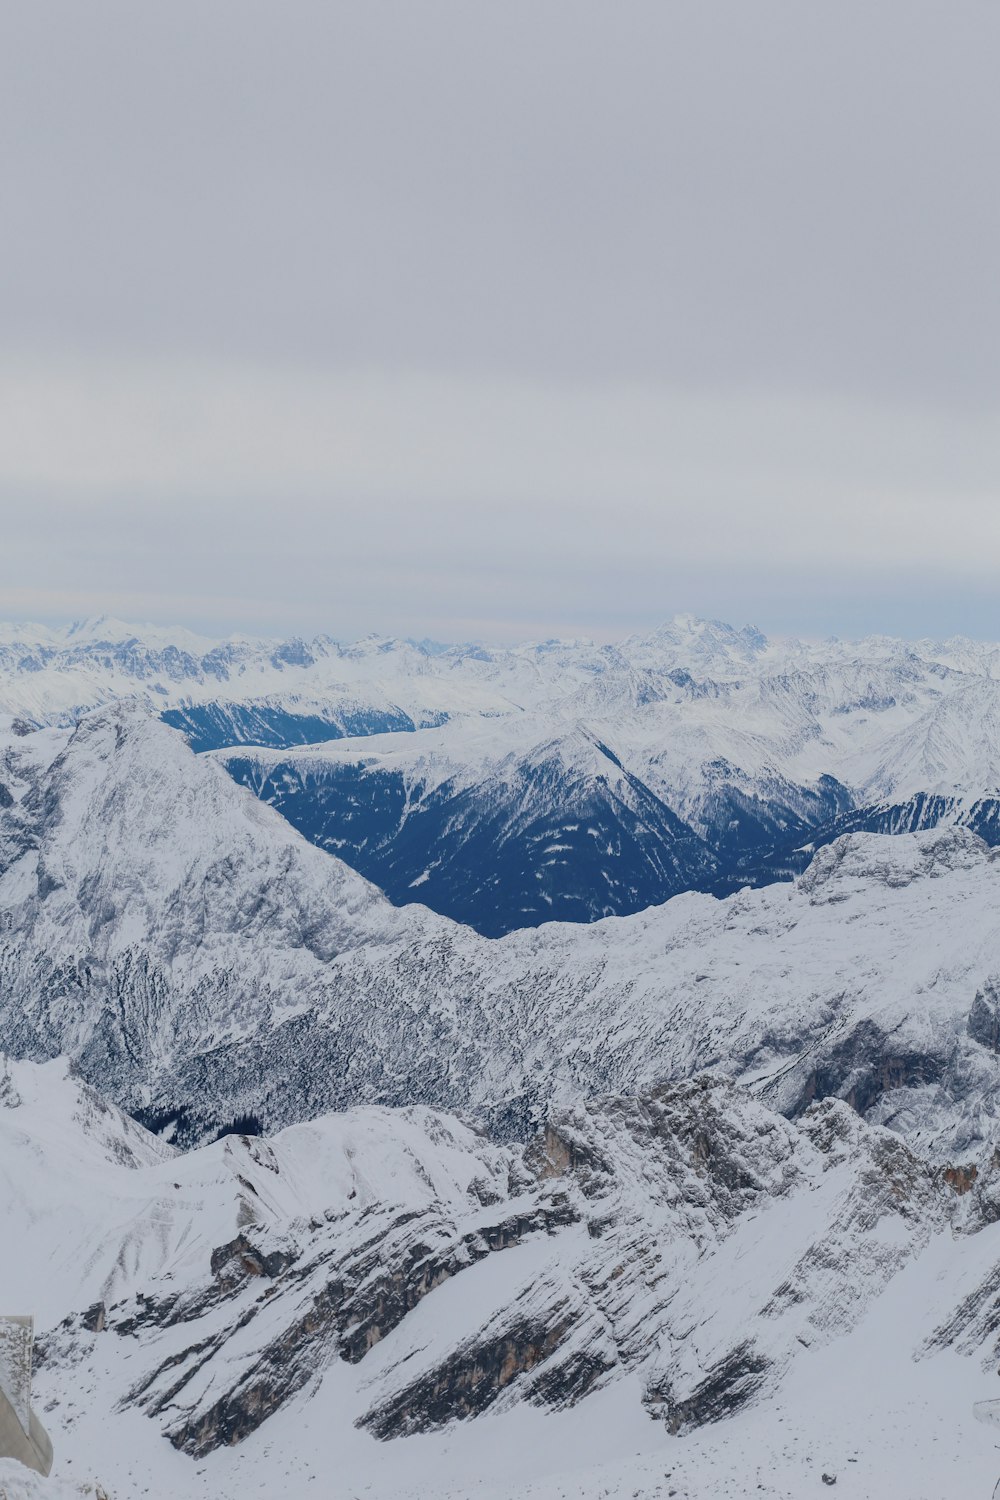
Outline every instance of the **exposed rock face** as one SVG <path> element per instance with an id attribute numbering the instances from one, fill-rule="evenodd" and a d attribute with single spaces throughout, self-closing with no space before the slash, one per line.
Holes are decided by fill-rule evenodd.
<path id="1" fill-rule="evenodd" d="M 382 1439 L 436 1429 L 452 1421 L 475 1417 L 496 1403 L 515 1381 L 519 1398 L 550 1406 L 570 1405 L 587 1394 L 617 1365 L 613 1351 L 603 1348 L 601 1339 L 585 1342 L 597 1330 L 589 1328 L 583 1310 L 569 1299 L 547 1304 L 544 1308 L 505 1320 L 500 1328 L 483 1330 L 474 1341 L 456 1351 L 455 1356 L 397 1392 L 367 1415 L 364 1425 Z M 569 1359 L 561 1358 L 565 1345 L 575 1336 L 581 1341 Z"/>
<path id="2" fill-rule="evenodd" d="M 182 1263 L 172 1250 L 164 1273 L 128 1280 L 115 1270 L 116 1293 L 70 1318 L 46 1339 L 44 1378 L 53 1381 L 80 1360 L 107 1362 L 118 1342 L 129 1352 L 119 1402 L 149 1414 L 176 1448 L 195 1457 L 242 1441 L 331 1368 L 355 1370 L 353 1420 L 382 1439 L 423 1432 L 525 1402 L 547 1410 L 571 1406 L 630 1372 L 637 1377 L 647 1413 L 678 1433 L 722 1419 L 777 1390 L 803 1349 L 847 1335 L 888 1285 L 940 1238 L 971 1243 L 990 1218 L 999 1171 L 989 1162 L 948 1168 L 926 1162 L 890 1131 L 870 1128 L 841 1100 L 814 1104 L 793 1124 L 720 1077 L 704 1076 L 633 1098 L 600 1099 L 561 1113 L 524 1149 L 501 1147 L 431 1111 L 365 1111 L 292 1129 L 269 1141 L 237 1136 L 150 1168 L 184 1202 L 194 1183 L 225 1168 L 236 1232 L 212 1246 L 188 1223 L 179 1242 L 204 1247 Z M 974 1311 L 961 1311 L 937 1340 L 979 1348 L 995 1326 L 979 1318 L 988 1288 Z"/>
<path id="3" fill-rule="evenodd" d="M 678 1433 L 726 1418 L 748 1403 L 760 1389 L 771 1362 L 756 1350 L 751 1343 L 743 1343 L 725 1355 L 683 1399 L 676 1398 L 669 1383 L 649 1386 L 646 1399 L 651 1410 L 662 1417 L 671 1432 Z"/>
<path id="4" fill-rule="evenodd" d="M 232 1241 L 213 1250 L 210 1262 L 211 1273 L 214 1277 L 231 1285 L 245 1283 L 247 1278 L 260 1276 L 273 1279 L 282 1273 L 296 1258 L 293 1252 L 278 1250 L 263 1254 L 242 1232 Z"/>
<path id="5" fill-rule="evenodd" d="M 976 995 L 969 1013 L 967 1028 L 969 1036 L 994 1053 L 1000 1054 L 1000 992 L 994 980 L 989 980 Z"/>
<path id="6" fill-rule="evenodd" d="M 966 1166 L 956 1166 L 943 1169 L 942 1174 L 942 1180 L 960 1196 L 972 1190 L 978 1180 L 979 1170 L 974 1163 Z"/>
<path id="7" fill-rule="evenodd" d="M 898 1053 L 897 1044 L 874 1020 L 865 1020 L 846 1036 L 829 1047 L 816 1049 L 800 1093 L 789 1112 L 797 1117 L 815 1100 L 831 1097 L 842 1098 L 860 1114 L 866 1115 L 885 1094 L 902 1089 L 914 1089 L 939 1082 L 946 1065 L 940 1056 L 919 1052 Z M 797 1072 L 805 1071 L 801 1063 Z"/>
<path id="8" fill-rule="evenodd" d="M 538 1233 L 552 1234 L 577 1218 L 563 1195 L 556 1195 L 524 1212 L 462 1232 L 456 1223 L 436 1213 L 371 1213 L 335 1218 L 329 1227 L 317 1228 L 301 1252 L 262 1251 L 243 1236 L 213 1253 L 213 1273 L 220 1284 L 191 1299 L 165 1299 L 146 1306 L 138 1319 L 127 1308 L 111 1309 L 110 1327 L 122 1335 L 133 1335 L 140 1329 L 200 1321 L 223 1297 L 250 1296 L 236 1323 L 207 1344 L 200 1342 L 167 1360 L 135 1386 L 127 1398 L 154 1416 L 170 1414 L 167 1434 L 175 1446 L 197 1456 L 245 1437 L 336 1357 L 357 1363 L 435 1288 L 494 1251 L 507 1249 Z M 254 1356 L 228 1391 L 205 1408 L 198 1400 L 189 1415 L 177 1418 L 197 1391 L 199 1374 L 208 1361 L 228 1362 L 230 1342 L 237 1337 L 255 1342 Z M 281 1325 L 272 1335 L 258 1333 L 258 1325 L 272 1326 L 276 1308 L 281 1310 Z M 275 1282 L 257 1293 L 248 1284 L 259 1276 Z M 430 1424 L 415 1420 L 409 1431 Z"/>
<path id="9" fill-rule="evenodd" d="M 973 869 L 982 863 L 986 850 L 984 842 L 975 834 L 963 828 L 946 828 L 927 832 L 912 838 L 864 838 L 842 837 L 817 852 L 798 882 L 800 890 L 816 905 L 835 905 L 847 901 L 860 887 L 902 890 L 918 882 L 942 878 L 955 871 Z"/>

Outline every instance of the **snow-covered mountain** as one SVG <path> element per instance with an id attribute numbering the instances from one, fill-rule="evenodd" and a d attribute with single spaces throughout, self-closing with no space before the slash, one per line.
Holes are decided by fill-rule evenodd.
<path id="1" fill-rule="evenodd" d="M 548 680 L 543 698 L 485 722 L 457 714 L 418 735 L 379 734 L 288 751 L 277 747 L 221 751 L 232 774 L 277 806 L 299 829 L 374 880 L 397 902 L 419 899 L 490 934 L 554 918 L 588 920 L 636 911 L 687 888 L 717 892 L 786 877 L 803 869 L 812 850 L 853 829 L 882 832 L 959 823 L 995 843 L 1000 816 L 998 745 L 1000 690 L 986 653 L 951 666 L 952 650 L 875 641 L 854 649 L 785 646 L 782 652 L 735 632 L 697 635 L 698 650 L 666 631 L 651 641 L 609 649 L 598 671 L 567 675 L 568 691 Z M 582 860 L 571 836 L 562 868 L 566 831 L 593 839 L 591 861 Z M 486 890 L 475 875 L 488 865 L 494 884 Z M 523 788 L 531 788 L 530 812 L 525 814 Z M 682 662 L 716 675 L 697 677 Z M 605 761 L 594 764 L 593 745 L 600 746 Z"/>
<path id="2" fill-rule="evenodd" d="M 333 755 L 324 747 L 289 757 L 286 751 L 229 751 L 221 758 L 232 776 L 284 815 L 303 835 L 360 871 L 400 905 L 415 899 L 490 936 L 552 920 L 589 921 L 658 904 L 681 891 L 716 887 L 721 877 L 720 861 L 706 841 L 617 759 L 615 753 L 581 726 L 541 743 L 533 737 L 546 727 L 521 715 L 512 726 L 483 719 L 464 726 L 461 736 L 434 731 L 342 741 Z"/>
<path id="3" fill-rule="evenodd" d="M 715 1065 L 794 1117 L 816 1096 L 844 1096 L 871 1120 L 892 1124 L 929 1152 L 972 1150 L 991 1133 L 1000 1083 L 997 1040 L 1000 860 L 968 830 L 950 829 L 902 837 L 848 836 L 819 852 L 798 882 L 742 891 L 725 901 L 692 892 L 632 917 L 581 925 L 553 923 L 490 941 L 417 905 L 397 909 L 343 863 L 306 842 L 280 817 L 139 707 L 120 704 L 85 717 L 51 761 L 52 733 L 42 732 L 34 760 L 21 750 L 22 794 L 0 816 L 0 1028 L 7 1050 L 25 1056 L 70 1055 L 89 1079 L 142 1119 L 191 1142 L 234 1122 L 271 1129 L 357 1102 L 473 1109 L 508 1137 L 526 1134 L 553 1108 L 587 1094 L 632 1092 Z"/>
<path id="4" fill-rule="evenodd" d="M 64 629 L 0 627 L 0 711 L 33 726 L 69 726 L 92 707 L 128 697 L 183 731 L 194 749 L 218 753 L 234 776 L 282 811 L 298 830 L 375 882 L 398 904 L 417 900 L 490 936 L 554 919 L 590 921 L 640 910 L 689 889 L 719 893 L 800 873 L 812 851 L 847 831 L 893 832 L 945 825 L 968 826 L 993 845 L 1000 836 L 1000 646 L 963 640 L 909 643 L 876 637 L 859 643 L 769 641 L 757 631 L 680 616 L 659 631 L 611 646 L 552 641 L 517 647 L 449 646 L 373 638 L 347 646 L 321 636 L 312 641 L 210 640 L 182 632 L 99 620 Z"/>
<path id="5" fill-rule="evenodd" d="M 604 1472 L 639 1495 L 808 1494 L 826 1472 L 857 1497 L 975 1493 L 994 1479 L 993 1443 L 971 1422 L 971 1403 L 995 1387 L 1000 1184 L 994 1159 L 935 1166 L 837 1101 L 813 1105 L 794 1126 L 730 1084 L 707 1076 L 631 1099 L 595 1100 L 560 1113 L 524 1148 L 494 1143 L 455 1119 L 426 1109 L 361 1109 L 288 1128 L 269 1140 L 237 1135 L 183 1155 L 146 1135 L 55 1063 L 6 1063 L 0 1071 L 0 1173 L 9 1229 L 0 1246 L 5 1287 L 41 1312 L 36 1396 L 57 1434 L 57 1476 L 93 1472 L 120 1498 L 141 1492 L 151 1479 L 161 1500 L 233 1500 L 251 1496 L 367 1493 L 378 1499 L 458 1494 L 599 1496 Z M 853 1402 L 813 1409 L 830 1374 L 866 1362 L 869 1414 L 860 1422 Z M 928 1414 L 900 1440 L 890 1419 L 899 1388 Z"/>
<path id="6" fill-rule="evenodd" d="M 181 630 L 132 626 L 104 617 L 61 629 L 27 626 L 0 626 L 0 711 L 41 724 L 70 725 L 88 709 L 129 696 L 185 730 L 198 750 L 236 743 L 288 745 L 358 733 L 405 729 L 442 722 L 451 712 L 479 713 L 509 706 L 500 691 L 468 672 L 460 683 L 451 681 L 432 650 L 408 642 L 371 638 L 345 647 L 327 637 L 282 641 L 235 637 L 215 641 Z"/>
<path id="7" fill-rule="evenodd" d="M 1000 856 L 989 847 L 995 654 L 984 648 L 775 646 L 753 633 L 687 622 L 617 649 L 555 643 L 505 654 L 383 644 L 325 657 L 371 707 L 374 665 L 383 695 L 420 729 L 201 753 L 160 715 L 197 707 L 188 668 L 167 688 L 173 640 L 21 641 L 64 657 L 8 674 L 0 743 L 0 1274 L 7 1310 L 35 1314 L 40 1340 L 33 1401 L 56 1443 L 54 1480 L 0 1480 L 14 1496 L 70 1495 L 92 1474 L 119 1500 L 148 1490 L 164 1500 L 369 1494 L 372 1500 L 597 1500 L 600 1495 L 801 1497 L 829 1481 L 866 1500 L 988 1493 L 1000 1461 L 971 1404 L 995 1394 L 1000 1252 Z M 727 893 L 727 869 L 749 874 L 764 845 L 796 878 Z M 419 903 L 420 893 L 499 917 L 489 938 Z M 34 712 L 18 692 L 54 697 L 86 677 L 101 703 Z M 245 670 L 304 680 L 316 664 L 260 665 L 265 646 L 248 643 Z M 222 698 L 217 676 L 197 703 L 256 714 L 260 698 Z M 394 904 L 341 855 L 391 886 L 408 876 L 407 904 Z M 600 920 L 534 923 L 552 911 Z"/>

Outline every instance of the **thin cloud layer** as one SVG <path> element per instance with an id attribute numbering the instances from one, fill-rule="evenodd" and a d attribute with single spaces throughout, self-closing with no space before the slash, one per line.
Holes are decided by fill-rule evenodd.
<path id="1" fill-rule="evenodd" d="M 1000 512 L 989 486 L 1000 465 L 1000 430 L 987 417 L 741 394 L 692 394 L 656 386 L 548 386 L 535 382 L 344 374 L 190 361 L 90 361 L 0 365 L 0 406 L 15 418 L 0 460 L 0 487 L 10 501 L 0 576 L 0 605 L 5 613 L 60 617 L 102 610 L 225 627 L 516 636 L 584 631 L 607 635 L 657 620 L 677 607 L 753 617 L 769 628 L 927 630 L 928 611 L 965 617 L 979 592 L 991 587 L 1000 550 Z"/>
<path id="2" fill-rule="evenodd" d="M 0 256 L 0 497 L 4 521 L 0 609 L 56 617 L 98 609 L 226 627 L 520 636 L 578 630 L 612 634 L 682 607 L 804 630 L 999 631 L 987 597 L 999 560 L 1000 200 L 992 189 L 1000 120 L 995 76 L 1000 10 L 976 2 L 836 5 L 511 0 L 510 4 L 217 3 L 134 6 L 119 0 L 44 0 L 11 13 L 0 60 L 0 109 L 8 215 Z"/>

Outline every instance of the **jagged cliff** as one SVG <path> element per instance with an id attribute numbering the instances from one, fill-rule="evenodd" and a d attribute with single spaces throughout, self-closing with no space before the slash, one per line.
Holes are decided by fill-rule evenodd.
<path id="1" fill-rule="evenodd" d="M 710 1430 L 717 1450 L 745 1412 L 766 1429 L 821 1358 L 865 1347 L 866 1331 L 884 1307 L 906 1307 L 893 1355 L 940 1384 L 984 1385 L 1000 1354 L 991 1306 L 1000 1284 L 1000 1177 L 993 1154 L 947 1166 L 925 1160 L 891 1132 L 867 1125 L 841 1100 L 814 1104 L 792 1124 L 731 1083 L 707 1075 L 634 1098 L 599 1099 L 560 1113 L 523 1148 L 497 1144 L 457 1120 L 423 1108 L 359 1110 L 292 1127 L 267 1140 L 237 1135 L 187 1154 L 171 1153 L 53 1065 L 9 1064 L 0 1132 L 10 1218 L 5 1270 L 13 1288 L 46 1285 L 37 1389 L 70 1452 L 84 1458 L 111 1424 L 126 1446 L 102 1471 L 113 1487 L 166 1437 L 181 1469 L 161 1459 L 164 1495 L 236 1495 L 247 1469 L 221 1455 L 243 1453 L 270 1473 L 288 1461 L 288 1432 L 316 1465 L 328 1436 L 309 1427 L 309 1413 L 325 1412 L 335 1450 L 379 1473 L 381 1444 L 504 1418 L 605 1410 L 610 1399 L 660 1446 Z M 832 1420 L 845 1463 L 852 1434 Z"/>

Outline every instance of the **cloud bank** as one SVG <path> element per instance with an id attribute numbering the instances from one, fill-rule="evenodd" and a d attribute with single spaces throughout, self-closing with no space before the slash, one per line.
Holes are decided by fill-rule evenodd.
<path id="1" fill-rule="evenodd" d="M 512 0 L 502 7 L 461 0 L 291 0 L 291 4 L 43 0 L 12 13 L 0 60 L 0 129 L 8 219 L 0 249 L 0 611 L 54 618 L 103 610 L 218 628 L 388 630 L 445 635 L 615 634 L 678 609 L 752 618 L 771 630 L 1000 633 L 989 593 L 1000 559 L 1000 297 L 1000 198 L 992 188 L 1000 126 L 1000 10 L 970 0 L 842 5 Z"/>

